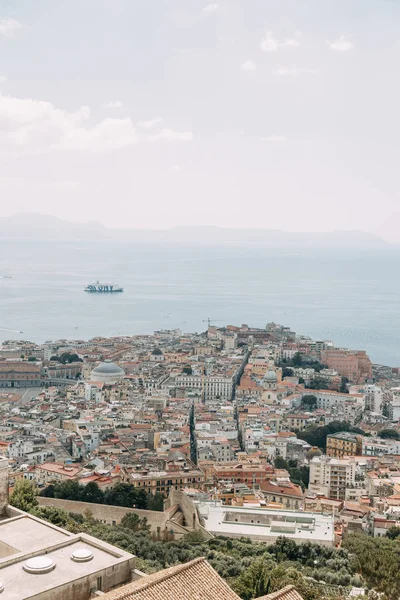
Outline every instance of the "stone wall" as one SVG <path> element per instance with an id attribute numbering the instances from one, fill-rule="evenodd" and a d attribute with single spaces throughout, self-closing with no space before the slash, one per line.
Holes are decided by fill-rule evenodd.
<path id="1" fill-rule="evenodd" d="M 94 519 L 107 524 L 114 525 L 119 524 L 125 515 L 130 513 L 137 514 L 140 519 L 146 518 L 151 531 L 159 536 L 166 532 L 174 532 L 175 538 L 179 538 L 194 530 L 201 530 L 206 539 L 214 537 L 211 533 L 207 532 L 200 521 L 196 507 L 192 499 L 183 492 L 178 490 L 172 490 L 166 502 L 164 512 L 158 511 L 153 511 L 76 501 L 42 497 L 37 497 L 40 506 L 52 506 L 63 509 L 68 512 L 77 513 L 83 515 L 89 511 Z"/>
<path id="2" fill-rule="evenodd" d="M 124 516 L 130 513 L 137 514 L 138 517 L 147 519 L 152 531 L 157 532 L 157 526 L 164 530 L 167 519 L 167 515 L 159 511 L 153 511 L 99 504 L 68 500 L 42 497 L 38 496 L 37 499 L 40 506 L 52 506 L 66 510 L 68 512 L 73 512 L 81 514 L 90 511 L 94 519 L 112 525 L 119 524 Z"/>
<path id="3" fill-rule="evenodd" d="M 6 512 L 6 508 L 8 504 L 9 479 L 9 467 L 7 458 L 0 456 L 0 515 L 4 515 Z"/>

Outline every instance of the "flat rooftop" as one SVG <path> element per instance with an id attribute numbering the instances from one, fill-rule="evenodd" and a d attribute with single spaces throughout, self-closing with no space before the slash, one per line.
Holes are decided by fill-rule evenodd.
<path id="1" fill-rule="evenodd" d="M 72 537 L 70 533 L 54 527 L 50 524 L 34 520 L 30 516 L 22 516 L 0 521 L 0 558 L 21 552 L 27 553 L 38 549 L 56 544 Z"/>
<path id="2" fill-rule="evenodd" d="M 249 537 L 268 542 L 282 535 L 300 542 L 311 541 L 333 545 L 334 541 L 334 525 L 333 516 L 300 511 L 280 510 L 252 507 L 237 507 L 224 505 L 220 502 L 208 502 L 198 502 L 199 511 L 204 520 L 206 529 L 214 534 L 229 537 Z"/>
<path id="3" fill-rule="evenodd" d="M 8 600 L 26 600 L 37 597 L 37 595 L 69 583 L 72 585 L 75 580 L 79 580 L 107 568 L 113 567 L 130 556 L 122 551 L 118 554 L 108 551 L 109 546 L 100 542 L 89 536 L 70 537 L 66 545 L 60 545 L 47 549 L 45 556 L 41 555 L 44 559 L 50 559 L 55 565 L 54 569 L 46 573 L 28 573 L 23 568 L 28 556 L 13 557 L 0 562 L 0 580 L 4 588 L 4 597 Z M 88 549 L 94 554 L 92 560 L 85 562 L 75 562 L 71 558 L 73 551 Z"/>
<path id="4" fill-rule="evenodd" d="M 0 582 L 4 589 L 0 597 L 9 600 L 37 600 L 48 594 L 61 598 L 60 593 L 64 594 L 64 586 L 73 586 L 75 581 L 80 589 L 79 598 L 90 598 L 89 579 L 96 581 L 97 576 L 106 574 L 107 584 L 110 580 L 108 574 L 116 569 L 115 583 L 120 584 L 129 579 L 134 557 L 129 553 L 88 535 L 71 533 L 12 507 L 8 507 L 8 513 L 14 515 L 0 521 Z M 45 572 L 29 572 L 25 569 L 26 561 L 37 558 L 42 562 L 50 561 L 50 569 Z M 89 554 L 89 560 L 80 560 L 72 559 L 72 554 L 80 550 Z M 82 585 L 89 588 L 82 592 Z"/>

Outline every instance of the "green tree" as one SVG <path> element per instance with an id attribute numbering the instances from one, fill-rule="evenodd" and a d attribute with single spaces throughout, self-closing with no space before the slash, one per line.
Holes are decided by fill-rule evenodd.
<path id="1" fill-rule="evenodd" d="M 85 502 L 97 503 L 102 504 L 104 501 L 104 492 L 101 490 L 96 482 L 90 482 L 86 485 L 82 487 L 84 488 L 81 492 L 81 500 Z"/>
<path id="2" fill-rule="evenodd" d="M 339 390 L 342 393 L 349 393 L 349 391 L 347 385 L 349 381 L 347 377 L 341 377 L 341 384 Z"/>
<path id="3" fill-rule="evenodd" d="M 121 521 L 121 526 L 129 529 L 133 531 L 139 531 L 141 527 L 141 520 L 140 518 L 137 514 L 133 513 L 129 513 L 125 515 L 124 516 Z"/>
<path id="4" fill-rule="evenodd" d="M 263 558 L 258 558 L 252 562 L 248 568 L 244 570 L 236 580 L 232 586 L 235 592 L 244 600 L 250 600 L 254 598 L 263 596 L 270 592 L 270 574 L 275 564 L 272 560 L 267 560 Z"/>
<path id="5" fill-rule="evenodd" d="M 39 496 L 53 498 L 55 497 L 55 486 L 52 484 L 49 485 L 40 491 Z"/>
<path id="6" fill-rule="evenodd" d="M 16 508 L 28 512 L 38 505 L 38 502 L 36 497 L 37 493 L 37 489 L 36 485 L 32 482 L 28 480 L 24 479 L 18 479 L 15 484 L 10 499 L 10 504 Z"/>
<path id="7" fill-rule="evenodd" d="M 322 377 L 316 377 L 305 385 L 306 389 L 322 390 L 329 390 L 330 388 L 328 380 Z"/>
<path id="8" fill-rule="evenodd" d="M 298 352 L 296 352 L 293 357 L 292 360 L 292 365 L 296 367 L 298 367 L 302 366 L 303 362 L 303 360 L 301 354 Z"/>
<path id="9" fill-rule="evenodd" d="M 387 531 L 386 536 L 391 539 L 397 539 L 400 535 L 400 526 L 393 526 Z"/>
<path id="10" fill-rule="evenodd" d="M 393 439 L 398 440 L 400 439 L 400 435 L 399 434 L 396 430 L 390 429 L 385 429 L 378 433 L 378 436 L 384 439 Z"/>
<path id="11" fill-rule="evenodd" d="M 284 366 L 282 369 L 282 376 L 283 378 L 288 377 L 293 377 L 294 373 L 292 368 L 286 367 Z"/>
<path id="12" fill-rule="evenodd" d="M 126 483 L 120 483 L 105 491 L 104 496 L 104 504 L 109 504 L 117 506 L 129 507 L 146 508 L 146 500 L 145 498 L 144 503 L 139 501 L 139 495 L 146 494 L 144 490 L 137 491 L 132 484 Z"/>
<path id="13" fill-rule="evenodd" d="M 192 367 L 189 365 L 187 365 L 183 367 L 182 372 L 187 375 L 192 375 L 193 371 L 192 372 Z"/>
<path id="14" fill-rule="evenodd" d="M 54 489 L 54 497 L 56 498 L 70 500 L 79 501 L 82 499 L 83 487 L 76 481 L 66 481 L 59 483 L 55 484 Z"/>
<path id="15" fill-rule="evenodd" d="M 157 492 L 157 493 L 153 495 L 153 494 L 149 493 L 147 499 L 147 504 L 146 508 L 149 510 L 156 511 L 161 511 L 161 513 L 164 509 L 164 502 L 165 498 L 163 494 Z"/>
<path id="16" fill-rule="evenodd" d="M 306 395 L 302 397 L 302 404 L 304 408 L 309 409 L 310 411 L 314 410 L 317 406 L 317 400 L 316 396 L 309 394 Z"/>

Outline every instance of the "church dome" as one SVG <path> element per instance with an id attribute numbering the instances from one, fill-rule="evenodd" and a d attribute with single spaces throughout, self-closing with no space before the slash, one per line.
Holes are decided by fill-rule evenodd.
<path id="1" fill-rule="evenodd" d="M 269 369 L 264 378 L 264 381 L 267 382 L 277 382 L 277 377 L 276 373 L 273 369 Z"/>
<path id="2" fill-rule="evenodd" d="M 110 360 L 106 360 L 101 363 L 91 371 L 91 379 L 95 381 L 99 381 L 112 383 L 119 380 L 123 378 L 126 372 L 120 367 Z"/>

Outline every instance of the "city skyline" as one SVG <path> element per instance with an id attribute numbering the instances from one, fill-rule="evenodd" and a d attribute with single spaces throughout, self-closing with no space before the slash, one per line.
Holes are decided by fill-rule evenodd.
<path id="1" fill-rule="evenodd" d="M 154 10 L 151 6 L 122 0 L 63 4 L 43 0 L 37 4 L 0 5 L 0 172 L 1 216 L 33 211 L 79 222 L 96 220 L 112 228 L 165 229 L 177 226 L 203 225 L 233 228 L 260 228 L 291 231 L 363 230 L 396 242 L 400 240 L 395 224 L 398 210 L 396 171 L 398 148 L 396 119 L 399 90 L 395 74 L 400 51 L 395 27 L 400 18 L 400 7 L 391 2 L 375 3 L 370 0 L 310 2 L 305 6 L 292 0 L 277 4 L 253 0 L 250 11 L 244 2 L 168 1 Z"/>

